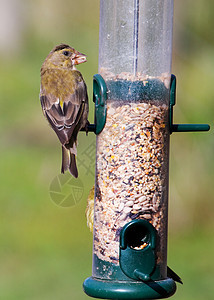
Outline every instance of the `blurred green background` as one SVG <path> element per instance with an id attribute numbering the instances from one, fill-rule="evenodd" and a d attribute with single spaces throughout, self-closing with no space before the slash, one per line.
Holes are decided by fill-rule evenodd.
<path id="1" fill-rule="evenodd" d="M 80 133 L 79 138 L 78 158 L 80 173 L 80 180 L 83 184 L 81 199 L 77 204 L 66 208 L 58 205 L 51 200 L 49 189 L 52 182 L 60 172 L 61 150 L 55 135 L 49 127 L 42 114 L 39 101 L 40 67 L 48 52 L 57 44 L 63 42 L 71 45 L 88 56 L 88 62 L 78 67 L 87 82 L 91 105 L 89 121 L 93 122 L 92 86 L 92 77 L 98 69 L 99 1 L 47 0 L 0 0 L 0 79 L 0 130 L 1 134 L 0 157 L 0 298 L 9 300 L 18 299 L 64 299 L 89 299 L 82 290 L 82 283 L 86 277 L 91 275 L 92 243 L 92 236 L 86 226 L 85 211 L 87 195 L 94 181 L 94 157 L 88 154 L 95 153 L 95 136 L 91 133 L 86 137 L 84 133 Z M 183 278 L 184 286 L 178 286 L 178 290 L 173 299 L 186 300 L 213 299 L 214 289 L 213 281 L 214 273 L 214 196 L 214 162 L 213 158 L 214 148 L 213 128 L 214 94 L 214 39 L 213 32 L 214 20 L 213 16 L 214 2 L 206 0 L 180 0 L 175 2 L 173 57 L 172 71 L 177 77 L 177 103 L 174 110 L 174 123 L 210 123 L 211 131 L 207 133 L 173 133 L 171 138 L 168 264 Z"/>

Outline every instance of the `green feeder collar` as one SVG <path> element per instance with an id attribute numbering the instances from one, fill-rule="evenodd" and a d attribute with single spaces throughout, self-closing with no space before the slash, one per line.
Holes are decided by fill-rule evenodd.
<path id="1" fill-rule="evenodd" d="M 164 279 L 159 281 L 138 282 L 134 281 L 121 281 L 101 280 L 94 277 L 89 277 L 84 281 L 83 288 L 86 294 L 89 296 L 97 298 L 106 299 L 125 300 L 125 299 L 129 300 L 158 299 L 167 298 L 171 296 L 175 293 L 176 289 L 176 285 L 173 279 L 169 278 Z"/>
<path id="2" fill-rule="evenodd" d="M 108 84 L 112 93 L 116 99 L 122 95 L 122 100 L 132 100 L 133 94 L 135 95 L 135 101 L 142 99 L 149 101 L 152 95 L 152 99 L 161 99 L 165 97 L 167 93 L 167 89 L 159 81 L 154 79 L 155 80 L 150 80 L 145 87 L 142 82 L 138 81 L 134 82 L 124 81 L 125 80 L 110 81 Z M 95 74 L 93 77 L 93 100 L 95 103 L 95 124 L 89 124 L 87 130 L 99 134 L 103 129 L 105 125 L 106 120 L 107 108 L 107 96 L 108 92 L 106 84 L 104 80 L 100 74 Z M 173 108 L 176 102 L 176 76 L 172 74 L 171 77 L 170 94 L 169 117 L 169 125 L 170 133 L 175 132 L 184 132 L 205 131 L 209 131 L 210 127 L 208 124 L 173 124 Z M 134 91 L 130 95 L 130 90 Z"/>

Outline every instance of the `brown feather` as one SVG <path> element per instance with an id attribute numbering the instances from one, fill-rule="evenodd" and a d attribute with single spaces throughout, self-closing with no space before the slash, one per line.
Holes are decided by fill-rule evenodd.
<path id="1" fill-rule="evenodd" d="M 62 43 L 62 44 L 56 46 L 50 51 L 53 52 L 65 49 L 70 48 L 72 48 L 70 46 Z"/>
<path id="2" fill-rule="evenodd" d="M 78 169 L 77 171 L 76 161 L 75 154 L 71 153 L 70 154 L 70 161 L 69 170 L 72 175 L 76 178 L 78 177 Z"/>
<path id="3" fill-rule="evenodd" d="M 63 146 L 62 147 L 62 160 L 61 173 L 65 174 L 64 173 L 65 171 L 69 169 L 70 161 L 70 151 Z"/>

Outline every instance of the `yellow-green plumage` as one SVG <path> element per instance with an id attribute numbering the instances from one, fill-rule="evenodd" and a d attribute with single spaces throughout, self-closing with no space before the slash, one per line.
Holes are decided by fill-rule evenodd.
<path id="1" fill-rule="evenodd" d="M 65 99 L 75 92 L 75 89 L 82 80 L 83 82 L 83 78 L 80 72 L 76 70 L 72 70 L 72 73 L 70 70 L 62 69 L 48 69 L 44 71 L 43 72 L 41 76 L 41 83 L 43 86 L 44 92 L 48 94 L 52 94 L 57 98 L 61 99 L 62 103 L 63 103 Z"/>
<path id="2" fill-rule="evenodd" d="M 64 173 L 67 169 L 74 177 L 78 177 L 78 173 L 75 158 L 76 154 L 77 136 L 80 129 L 85 127 L 87 130 L 88 103 L 87 88 L 81 73 L 75 69 L 75 65 L 86 61 L 86 56 L 78 52 L 70 46 L 62 44 L 53 49 L 46 58 L 41 68 L 41 76 L 40 99 L 44 114 L 53 129 L 56 133 L 62 145 L 62 165 L 61 172 Z"/>
<path id="3" fill-rule="evenodd" d="M 94 214 L 94 199 L 95 187 L 93 186 L 89 193 L 87 200 L 87 205 L 86 210 L 85 214 L 86 212 L 87 225 L 92 233 L 93 231 Z"/>

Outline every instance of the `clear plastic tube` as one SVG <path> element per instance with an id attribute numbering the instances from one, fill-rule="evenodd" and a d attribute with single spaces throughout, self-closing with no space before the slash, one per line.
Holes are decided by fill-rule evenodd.
<path id="1" fill-rule="evenodd" d="M 107 265 L 119 266 L 119 237 L 121 229 L 125 224 L 134 219 L 146 219 L 156 228 L 158 235 L 158 245 L 156 250 L 157 264 L 159 266 L 162 278 L 166 278 L 167 233 L 168 191 L 169 128 L 168 123 L 169 99 L 169 88 L 171 71 L 172 32 L 173 0 L 165 0 L 161 1 L 153 0 L 132 1 L 126 0 L 100 0 L 100 41 L 99 72 L 105 80 L 108 88 L 107 113 L 107 119 L 104 129 L 97 137 L 96 181 L 95 196 L 94 243 L 94 253 L 93 276 L 107 279 L 111 278 L 112 270 Z M 106 272 L 98 270 L 97 259 L 103 262 L 102 268 L 106 268 Z"/>
<path id="2" fill-rule="evenodd" d="M 102 75 L 107 73 L 117 75 L 123 72 L 128 72 L 135 75 L 138 71 L 148 76 L 160 76 L 163 74 L 170 74 L 171 70 L 172 38 L 173 12 L 173 0 L 164 0 L 160 1 L 156 0 L 106 0 L 100 0 L 100 11 L 99 58 L 99 71 Z"/>

